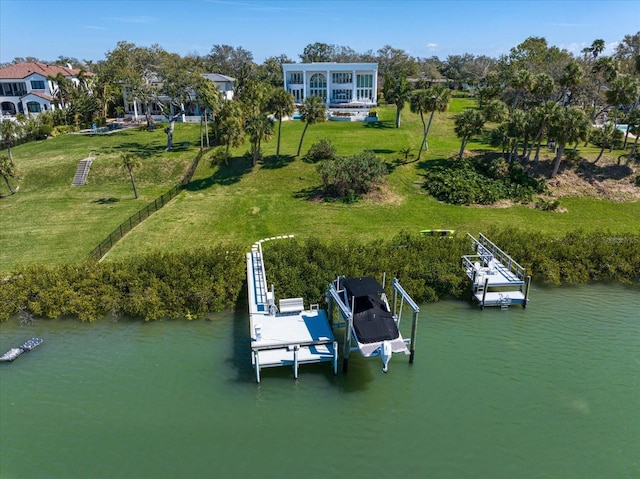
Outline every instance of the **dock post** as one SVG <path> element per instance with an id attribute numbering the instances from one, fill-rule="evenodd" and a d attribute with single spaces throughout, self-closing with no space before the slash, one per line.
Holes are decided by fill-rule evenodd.
<path id="1" fill-rule="evenodd" d="M 294 359 L 293 363 L 294 371 L 294 378 L 298 380 L 298 351 L 299 347 L 300 346 L 296 345 L 293 348 L 293 353 Z"/>
<path id="2" fill-rule="evenodd" d="M 488 286 L 489 278 L 485 278 L 483 293 L 482 298 L 482 302 L 481 307 L 484 308 L 485 304 L 485 299 Z"/>
<path id="3" fill-rule="evenodd" d="M 351 329 L 353 318 L 353 313 L 355 310 L 355 297 L 352 298 L 351 310 L 349 313 L 347 318 L 345 318 L 345 333 L 344 338 L 343 361 L 343 373 L 347 373 L 348 369 L 348 361 L 351 343 Z"/>
<path id="4" fill-rule="evenodd" d="M 254 362 L 256 374 L 256 382 L 259 383 L 260 383 L 260 367 L 259 363 L 258 354 L 257 352 L 254 352 Z"/>
<path id="5" fill-rule="evenodd" d="M 413 316 L 411 332 L 410 356 L 409 361 L 410 364 L 413 364 L 414 360 L 415 352 L 415 344 L 417 327 L 418 319 L 418 313 L 414 311 Z"/>
<path id="6" fill-rule="evenodd" d="M 528 301 L 529 289 L 530 289 L 531 275 L 527 276 L 526 288 L 525 289 L 525 297 L 523 303 L 523 308 L 527 308 L 526 307 Z"/>

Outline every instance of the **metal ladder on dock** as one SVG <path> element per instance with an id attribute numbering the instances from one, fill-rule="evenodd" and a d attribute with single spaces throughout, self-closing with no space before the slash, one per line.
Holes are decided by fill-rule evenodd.
<path id="1" fill-rule="evenodd" d="M 259 244 L 254 244 L 251 251 L 252 259 L 254 281 L 256 300 L 256 304 L 261 305 L 267 305 L 267 286 L 261 249 Z"/>

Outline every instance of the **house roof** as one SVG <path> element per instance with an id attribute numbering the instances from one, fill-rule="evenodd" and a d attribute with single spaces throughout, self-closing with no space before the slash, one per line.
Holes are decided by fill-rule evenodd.
<path id="1" fill-rule="evenodd" d="M 228 76 L 217 73 L 205 73 L 207 74 L 202 74 L 203 77 L 212 81 L 217 82 L 235 82 L 236 79 Z"/>
<path id="2" fill-rule="evenodd" d="M 21 100 L 27 98 L 25 97 L 34 96 L 49 101 L 53 101 L 54 99 L 53 97 L 40 92 L 37 92 L 33 91 L 25 95 L 20 98 Z"/>
<path id="3" fill-rule="evenodd" d="M 8 66 L 0 69 L 0 79 L 23 79 L 35 73 L 40 74 L 46 77 L 49 76 L 54 77 L 59 73 L 66 77 L 76 76 L 79 72 L 78 70 L 58 65 L 49 65 L 39 62 L 26 62 Z"/>

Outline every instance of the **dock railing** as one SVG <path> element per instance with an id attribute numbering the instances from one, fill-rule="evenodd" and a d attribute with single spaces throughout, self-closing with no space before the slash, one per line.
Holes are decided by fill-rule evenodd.
<path id="1" fill-rule="evenodd" d="M 492 259 L 494 259 L 506 267 L 521 280 L 524 281 L 526 277 L 526 269 L 520 265 L 481 233 L 479 235 L 479 239 L 474 238 L 469 232 L 468 235 L 472 241 L 477 254 L 478 255 L 468 255 L 463 258 L 463 265 L 466 267 L 473 267 L 473 263 L 471 260 L 475 257 L 481 260 L 485 265 Z"/>

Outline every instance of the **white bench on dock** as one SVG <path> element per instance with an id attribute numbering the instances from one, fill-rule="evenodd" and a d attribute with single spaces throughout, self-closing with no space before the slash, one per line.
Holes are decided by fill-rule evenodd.
<path id="1" fill-rule="evenodd" d="M 279 309 L 281 313 L 298 313 L 304 310 L 304 298 L 286 298 L 279 301 Z"/>

